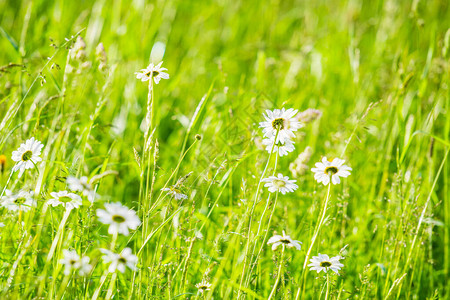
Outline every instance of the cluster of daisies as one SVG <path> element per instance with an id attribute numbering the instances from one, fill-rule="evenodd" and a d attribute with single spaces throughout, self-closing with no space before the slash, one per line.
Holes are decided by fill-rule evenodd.
<path id="1" fill-rule="evenodd" d="M 72 210 L 80 208 L 83 204 L 83 198 L 87 200 L 86 203 L 92 206 L 98 196 L 93 185 L 86 176 L 79 178 L 72 176 L 68 176 L 66 180 L 67 190 L 50 192 L 50 197 L 46 201 L 46 205 L 54 207 L 62 206 L 68 214 Z M 135 230 L 141 224 L 140 220 L 135 211 L 119 203 L 106 203 L 103 209 L 97 209 L 96 213 L 99 221 L 104 224 L 109 225 L 108 233 L 116 237 L 119 233 L 128 237 L 130 230 Z M 36 168 L 38 163 L 42 161 L 41 154 L 44 145 L 33 137 L 20 145 L 18 149 L 12 153 L 12 159 L 15 163 L 12 172 L 18 172 L 20 178 L 26 170 Z M 0 205 L 11 211 L 27 212 L 38 205 L 33 191 L 22 190 L 14 193 L 5 187 L 0 198 Z M 108 271 L 112 273 L 117 270 L 123 273 L 128 266 L 131 270 L 136 270 L 137 257 L 133 255 L 130 248 L 125 248 L 120 253 L 116 253 L 110 250 L 104 249 L 98 249 L 103 255 L 103 262 L 109 264 Z M 67 276 L 73 271 L 82 276 L 88 275 L 92 269 L 90 262 L 90 258 L 86 256 L 81 256 L 74 250 L 65 249 L 60 263 L 65 266 L 64 272 Z"/>
<path id="2" fill-rule="evenodd" d="M 291 152 L 295 149 L 294 144 L 295 132 L 307 123 L 320 115 L 319 111 L 310 109 L 297 115 L 298 110 L 281 108 L 283 109 L 267 110 L 264 115 L 265 121 L 261 122 L 259 126 L 263 129 L 264 138 L 262 142 L 269 153 L 277 153 L 278 156 L 284 156 Z M 316 163 L 314 168 L 311 169 L 317 182 L 326 186 L 331 183 L 335 185 L 340 183 L 340 177 L 344 178 L 349 176 L 352 169 L 344 164 L 344 160 L 337 158 L 330 161 L 324 156 L 321 161 Z M 269 192 L 283 194 L 294 192 L 298 187 L 295 180 L 290 180 L 289 177 L 280 173 L 276 176 L 272 176 L 262 179 Z M 309 267 L 318 272 L 331 270 L 337 273 L 344 266 L 340 262 L 341 256 L 336 256 L 331 258 L 325 254 L 320 254 L 311 258 Z M 275 235 L 268 240 L 268 245 L 272 245 L 272 250 L 276 250 L 279 246 L 301 250 L 301 242 L 293 239 L 283 231 L 283 235 Z M 311 149 L 308 147 L 296 160 L 292 166 L 291 170 L 294 175 L 301 172 L 301 170 L 307 168 L 305 164 L 312 155 Z"/>

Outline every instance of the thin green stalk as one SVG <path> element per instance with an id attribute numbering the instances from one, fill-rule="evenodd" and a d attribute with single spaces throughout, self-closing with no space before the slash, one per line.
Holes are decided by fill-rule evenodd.
<path id="1" fill-rule="evenodd" d="M 296 298 L 297 300 L 300 294 L 300 290 L 302 290 L 302 298 L 303 300 L 304 296 L 306 281 L 306 276 L 307 272 L 306 268 L 311 252 L 316 240 L 324 221 L 328 204 L 330 198 L 331 184 L 332 186 L 331 179 L 328 185 L 328 189 L 323 208 L 321 215 L 321 218 L 319 222 L 316 226 L 311 243 L 304 260 L 302 275 L 302 286 L 298 288 Z"/>
<path id="2" fill-rule="evenodd" d="M 281 276 L 283 263 L 285 250 L 285 246 L 283 243 L 282 247 L 282 251 L 279 265 L 277 277 L 271 292 L 268 298 L 268 300 L 273 299 L 271 298 L 275 295 L 277 286 L 279 282 Z"/>

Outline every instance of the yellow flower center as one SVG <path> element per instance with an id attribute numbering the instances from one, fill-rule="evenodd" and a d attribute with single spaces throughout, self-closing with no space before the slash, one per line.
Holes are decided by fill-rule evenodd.
<path id="1" fill-rule="evenodd" d="M 63 203 L 71 202 L 73 199 L 67 196 L 63 196 L 59 198 L 59 201 Z"/>
<path id="2" fill-rule="evenodd" d="M 284 129 L 285 125 L 285 120 L 282 118 L 278 118 L 274 120 L 273 119 L 272 124 L 273 128 L 277 130 L 281 130 Z"/>
<path id="3" fill-rule="evenodd" d="M 328 175 L 333 175 L 337 173 L 338 171 L 338 169 L 336 167 L 333 166 L 329 167 L 325 168 L 325 169 L 324 173 Z"/>
<path id="4" fill-rule="evenodd" d="M 159 72 L 157 71 L 151 71 L 145 74 L 147 77 L 155 77 L 159 75 Z"/>
<path id="5" fill-rule="evenodd" d="M 27 161 L 31 159 L 32 157 L 32 151 L 28 150 L 29 151 L 24 152 L 22 156 L 22 161 Z"/>
<path id="6" fill-rule="evenodd" d="M 322 261 L 320 264 L 321 267 L 330 267 L 332 264 L 330 262 L 326 261 Z"/>
<path id="7" fill-rule="evenodd" d="M 286 182 L 281 180 L 275 179 L 277 180 L 273 180 L 273 185 L 278 188 L 284 187 L 286 186 Z"/>
<path id="8" fill-rule="evenodd" d="M 25 198 L 21 197 L 22 198 L 18 198 L 13 201 L 15 204 L 19 206 L 24 204 L 26 200 Z"/>
<path id="9" fill-rule="evenodd" d="M 113 221 L 117 223 L 121 223 L 125 222 L 125 218 L 123 216 L 117 215 L 113 215 L 112 218 Z"/>

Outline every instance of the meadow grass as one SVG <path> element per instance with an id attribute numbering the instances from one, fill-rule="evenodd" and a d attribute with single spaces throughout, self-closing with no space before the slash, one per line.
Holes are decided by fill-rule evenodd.
<path id="1" fill-rule="evenodd" d="M 450 295 L 450 166 L 447 157 L 450 146 L 450 9 L 448 1 L 357 1 L 287 1 L 100 0 L 90 1 L 46 0 L 0 0 L 0 153 L 1 221 L 0 236 L 0 299 L 417 299 L 448 299 Z M 321 116 L 295 132 L 295 150 L 285 156 L 267 152 L 261 144 L 263 111 L 283 108 L 304 111 L 309 108 L 321 110 Z M 108 232 L 109 225 L 101 223 L 97 210 L 117 201 L 136 212 L 141 222 L 129 235 Z M 82 206 L 71 210 L 49 205 L 52 193 L 69 189 L 68 179 L 86 176 L 96 193 L 94 202 L 80 192 Z M 310 169 L 324 157 L 344 159 L 352 171 L 340 184 L 324 186 L 316 181 Z M 41 160 L 19 178 L 11 153 L 32 136 L 43 144 Z M 110 272 L 102 248 L 119 253 L 128 246 L 137 258 L 136 266 Z M 340 274 L 309 271 L 310 259 L 320 253 L 342 257 Z M 280 173 L 295 180 L 299 188 L 290 194 L 270 193 L 261 179 Z M 135 72 L 161 60 L 171 77 L 156 84 L 137 80 Z M 32 191 L 36 202 L 27 210 L 12 211 L 6 203 L 8 192 Z M 92 268 L 80 275 L 77 269 L 65 273 L 65 250 L 75 250 L 79 255 L 89 257 Z M 273 251 L 267 243 L 270 237 L 283 232 L 302 243 L 301 251 L 283 246 Z M 309 146 L 312 154 L 305 162 L 307 169 L 293 171 L 290 165 Z M 163 188 L 173 188 L 188 199 L 176 199 Z M 203 281 L 205 292 L 197 287 Z"/>

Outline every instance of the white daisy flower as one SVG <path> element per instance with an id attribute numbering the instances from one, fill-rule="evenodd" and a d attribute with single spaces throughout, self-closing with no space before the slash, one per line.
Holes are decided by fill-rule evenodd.
<path id="1" fill-rule="evenodd" d="M 208 283 L 204 278 L 201 282 L 196 284 L 195 287 L 198 289 L 200 293 L 204 293 L 206 291 L 210 290 L 210 286 L 211 288 L 212 284 Z"/>
<path id="2" fill-rule="evenodd" d="M 109 203 L 105 204 L 105 210 L 101 209 L 97 209 L 97 216 L 99 217 L 99 221 L 105 224 L 110 224 L 108 231 L 109 234 L 113 234 L 120 233 L 126 236 L 129 235 L 129 229 L 135 229 L 141 224 L 140 220 L 135 211 L 130 209 L 122 204 L 117 202 L 118 203 Z"/>
<path id="3" fill-rule="evenodd" d="M 74 270 L 78 270 L 78 272 L 80 276 L 87 276 L 92 269 L 92 265 L 89 264 L 90 260 L 90 258 L 86 256 L 80 258 L 80 257 L 75 250 L 70 250 L 64 249 L 63 252 L 64 257 L 59 262 L 65 266 L 64 273 L 66 275 L 70 275 L 73 269 Z"/>
<path id="4" fill-rule="evenodd" d="M 340 256 L 336 256 L 331 258 L 330 259 L 328 255 L 319 253 L 319 255 L 317 256 L 313 256 L 310 260 L 311 263 L 307 266 L 311 267 L 310 270 L 316 270 L 318 274 L 322 269 L 326 274 L 328 270 L 329 268 L 337 274 L 339 274 L 339 271 L 344 265 L 338 261 L 343 258 Z"/>
<path id="5" fill-rule="evenodd" d="M 302 243 L 300 241 L 294 240 L 283 231 L 283 235 L 275 235 L 269 239 L 267 243 L 268 245 L 273 244 L 272 246 L 272 250 L 274 251 L 279 247 L 277 246 L 283 245 L 289 248 L 296 248 L 297 250 L 301 250 L 301 245 Z"/>
<path id="6" fill-rule="evenodd" d="M 180 190 L 173 186 L 169 188 L 163 188 L 162 191 L 167 191 L 169 195 L 170 195 L 176 199 L 176 200 L 180 200 L 187 199 L 188 197 L 187 195 L 183 194 Z"/>
<path id="7" fill-rule="evenodd" d="M 16 163 L 12 169 L 14 173 L 20 169 L 19 176 L 20 178 L 25 170 L 34 168 L 35 164 L 43 159 L 40 156 L 42 149 L 44 145 L 39 141 L 38 141 L 33 137 L 25 141 L 25 143 L 21 144 L 17 150 L 12 152 L 12 160 L 16 162 Z"/>
<path id="8" fill-rule="evenodd" d="M 1 197 L 1 205 L 11 211 L 23 211 L 25 212 L 30 210 L 31 208 L 36 206 L 36 202 L 34 198 L 34 193 L 31 191 L 20 191 L 16 194 L 14 194 L 9 190 L 5 190 L 5 195 Z"/>
<path id="9" fill-rule="evenodd" d="M 70 190 L 75 191 L 81 192 L 91 203 L 93 202 L 97 195 L 93 187 L 86 176 L 84 176 L 79 179 L 73 176 L 68 176 L 66 182 L 68 185 Z"/>
<path id="10" fill-rule="evenodd" d="M 276 142 L 280 142 L 284 143 L 291 138 L 295 138 L 294 132 L 303 126 L 298 120 L 294 117 L 298 110 L 290 109 L 286 110 L 283 108 L 281 109 L 276 109 L 272 111 L 266 110 L 264 117 L 266 121 L 260 123 L 260 125 L 263 129 L 264 136 L 268 138 L 274 137 L 277 135 L 277 131 L 279 130 Z"/>
<path id="11" fill-rule="evenodd" d="M 278 176 L 271 176 L 262 180 L 262 182 L 266 182 L 265 187 L 268 187 L 269 192 L 273 192 L 272 193 L 277 191 L 282 193 L 283 195 L 287 193 L 288 192 L 292 192 L 294 191 L 299 187 L 295 184 L 296 180 L 289 180 L 289 176 L 284 176 L 280 173 L 279 172 Z"/>
<path id="12" fill-rule="evenodd" d="M 274 141 L 275 137 L 274 136 L 272 137 L 263 139 L 262 142 L 265 146 L 265 150 L 270 153 L 273 147 L 273 152 L 271 153 L 275 153 L 278 151 L 280 157 L 284 156 L 291 152 L 295 150 L 294 144 L 295 143 L 290 140 L 285 140 L 285 142 L 284 143 L 280 142 L 276 143 L 274 147 L 273 146 Z"/>
<path id="13" fill-rule="evenodd" d="M 82 206 L 82 201 L 81 197 L 73 193 L 69 193 L 68 191 L 62 191 L 58 192 L 54 192 L 50 193 L 50 194 L 53 198 L 47 201 L 48 204 L 53 206 L 54 207 L 60 205 L 64 207 L 68 210 L 74 209 L 75 208 L 79 208 L 81 204 Z"/>
<path id="14" fill-rule="evenodd" d="M 314 177 L 318 183 L 323 183 L 326 187 L 330 182 L 330 176 L 331 178 L 331 182 L 335 185 L 340 183 L 340 177 L 348 177 L 351 173 L 349 172 L 353 169 L 343 164 L 346 161 L 338 158 L 335 158 L 333 161 L 329 162 L 326 157 L 323 157 L 322 161 L 315 164 L 316 167 L 310 170 L 315 173 Z"/>
<path id="15" fill-rule="evenodd" d="M 135 72 L 136 76 L 136 78 L 141 80 L 143 82 L 153 79 L 156 85 L 157 84 L 158 84 L 161 79 L 169 79 L 169 74 L 163 71 L 167 71 L 167 69 L 166 68 L 162 68 L 161 66 L 163 62 L 161 61 L 158 65 L 154 65 L 152 62 L 146 69 L 141 69 L 140 72 Z"/>
<path id="16" fill-rule="evenodd" d="M 138 260 L 137 256 L 133 255 L 131 249 L 127 247 L 119 254 L 110 251 L 106 249 L 99 249 L 104 254 L 102 258 L 103 258 L 104 263 L 110 263 L 108 270 L 111 274 L 117 271 L 117 270 L 124 274 L 127 266 L 133 270 L 137 270 L 136 265 Z"/>

